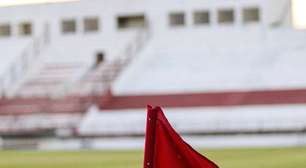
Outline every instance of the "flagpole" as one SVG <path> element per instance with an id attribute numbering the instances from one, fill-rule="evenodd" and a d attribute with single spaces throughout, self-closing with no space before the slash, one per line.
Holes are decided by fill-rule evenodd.
<path id="1" fill-rule="evenodd" d="M 147 109 L 147 123 L 146 127 L 145 144 L 144 159 L 143 168 L 153 168 L 154 155 L 155 149 L 155 134 L 157 118 L 157 111 L 154 107 L 154 109 L 150 106 L 148 104 Z"/>

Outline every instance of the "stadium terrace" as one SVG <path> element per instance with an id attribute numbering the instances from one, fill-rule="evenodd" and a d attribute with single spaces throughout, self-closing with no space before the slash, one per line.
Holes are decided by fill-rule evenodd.
<path id="1" fill-rule="evenodd" d="M 145 130 L 145 106 L 149 104 L 165 107 L 165 114 L 176 129 L 195 147 L 223 148 L 228 147 L 266 147 L 301 146 L 306 145 L 306 77 L 306 33 L 303 28 L 303 19 L 297 0 L 204 0 L 81 0 L 62 3 L 43 3 L 0 7 L 0 149 L 36 149 L 40 150 L 69 149 L 142 149 Z"/>

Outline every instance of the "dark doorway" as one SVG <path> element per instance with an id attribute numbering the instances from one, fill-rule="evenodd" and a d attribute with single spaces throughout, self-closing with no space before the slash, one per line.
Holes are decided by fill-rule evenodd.
<path id="1" fill-rule="evenodd" d="M 105 56 L 103 52 L 97 52 L 95 60 L 95 67 L 99 66 L 104 60 L 105 58 Z"/>

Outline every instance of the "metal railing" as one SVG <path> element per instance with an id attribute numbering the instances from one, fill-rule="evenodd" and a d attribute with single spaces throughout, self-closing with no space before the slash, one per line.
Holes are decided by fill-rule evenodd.
<path id="1" fill-rule="evenodd" d="M 104 77 L 100 80 L 95 81 L 90 89 L 84 94 L 80 93 L 81 88 L 77 88 L 77 93 L 74 93 L 74 89 L 67 92 L 60 98 L 53 99 L 49 96 L 36 97 L 32 100 L 28 98 L 20 99 L 17 98 L 9 99 L 4 98 L 0 110 L 0 112 L 4 113 L 8 111 L 18 114 L 23 113 L 30 113 L 41 112 L 41 111 L 53 113 L 58 112 L 83 112 L 94 103 L 100 103 L 107 94 L 113 82 L 123 69 L 127 67 L 132 60 L 142 48 L 149 38 L 149 34 L 148 30 L 140 30 L 133 39 L 119 55 L 116 59 L 110 62 L 106 67 L 102 65 L 90 73 L 96 73 L 103 74 Z M 16 82 L 31 68 L 31 64 L 34 59 L 40 56 L 40 54 L 47 43 L 44 42 L 44 38 L 37 40 L 30 46 L 26 48 L 22 54 L 14 64 L 13 63 L 4 79 L 5 84 L 2 88 L 4 95 L 8 94 L 7 89 Z M 24 108 L 24 104 L 28 105 L 27 109 Z"/>
<path id="2" fill-rule="evenodd" d="M 30 43 L 23 49 L 21 53 L 11 65 L 7 68 L 6 72 L 1 75 L 0 82 L 0 96 L 3 97 L 9 96 L 11 93 L 11 88 L 13 88 L 25 75 L 29 70 L 31 68 L 31 64 L 40 56 L 44 48 L 48 45 L 49 41 L 49 34 L 45 32 L 40 36 L 38 37 L 34 37 Z"/>
<path id="3" fill-rule="evenodd" d="M 104 90 L 107 91 L 109 90 L 112 84 L 115 80 L 120 74 L 131 62 L 138 54 L 142 49 L 150 37 L 150 33 L 149 29 L 145 28 L 147 29 L 139 29 L 136 33 L 135 37 L 132 40 L 123 50 L 116 58 L 116 59 L 111 62 L 108 66 L 103 68 L 102 74 L 109 75 L 109 80 L 105 80 L 105 82 L 100 83 L 105 87 Z M 100 65 L 103 66 L 103 65 L 104 64 Z"/>
<path id="4" fill-rule="evenodd" d="M 94 81 L 86 81 L 86 79 L 80 81 L 81 87 L 78 85 L 77 94 L 74 86 L 72 90 L 66 89 L 68 93 L 71 93 L 81 95 L 94 95 L 92 96 L 102 95 L 110 90 L 112 84 L 115 80 L 120 74 L 131 62 L 138 54 L 142 49 L 151 36 L 149 29 L 140 29 L 135 32 L 135 34 L 131 40 L 121 52 L 112 60 L 108 62 L 103 63 L 93 70 L 86 75 L 89 76 L 95 74 L 99 74 Z M 80 88 L 84 88 L 83 92 Z"/>

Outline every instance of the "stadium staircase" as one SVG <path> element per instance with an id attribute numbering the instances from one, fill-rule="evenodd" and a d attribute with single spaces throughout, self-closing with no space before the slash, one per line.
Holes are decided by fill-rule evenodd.
<path id="1" fill-rule="evenodd" d="M 24 83 L 20 86 L 16 92 L 16 96 L 21 97 L 55 97 L 65 93 L 63 89 L 70 82 L 75 82 L 72 80 L 78 79 L 87 68 L 85 64 L 79 63 L 43 63 L 39 68 L 30 75 Z"/>
<path id="2" fill-rule="evenodd" d="M 148 40 L 149 35 L 147 30 L 140 30 L 135 37 L 120 54 L 119 56 L 112 60 L 103 62 L 96 66 L 84 66 L 84 64 L 78 63 L 54 63 L 41 60 L 38 65 L 31 66 L 28 62 L 19 63 L 25 65 L 24 70 L 13 79 L 19 80 L 17 88 L 14 84 L 13 92 L 5 93 L 2 96 L 0 100 L 0 116 L 9 116 L 13 117 L 24 116 L 33 116 L 33 123 L 31 129 L 26 130 L 21 127 L 4 127 L 0 129 L 0 133 L 5 133 L 5 130 L 11 129 L 9 131 L 17 133 L 31 131 L 38 132 L 43 130 L 36 130 L 43 127 L 45 131 L 65 127 L 66 124 L 47 124 L 42 127 L 40 122 L 36 122 L 35 115 L 71 115 L 72 118 L 82 115 L 90 107 L 94 104 L 100 106 L 103 102 L 107 102 L 110 97 L 112 84 L 119 75 L 124 70 L 143 47 Z M 38 58 L 39 54 L 43 50 L 39 50 L 29 58 L 27 60 Z M 23 120 L 16 120 L 15 125 L 22 125 Z M 74 127 L 68 124 L 70 129 Z M 25 69 L 30 67 L 33 69 Z M 23 75 L 26 77 L 21 77 Z"/>
<path id="3" fill-rule="evenodd" d="M 72 88 L 68 90 L 68 95 L 73 95 L 78 97 L 82 97 L 90 95 L 90 96 L 98 98 L 95 103 L 99 106 L 103 105 L 103 102 L 108 101 L 111 97 L 112 87 L 114 82 L 121 73 L 128 67 L 131 62 L 138 54 L 142 50 L 146 43 L 149 39 L 149 30 L 140 30 L 131 42 L 115 57 L 115 59 L 101 63 L 97 66 L 93 66 L 90 71 L 83 76 L 79 81 L 79 82 L 72 86 Z"/>

